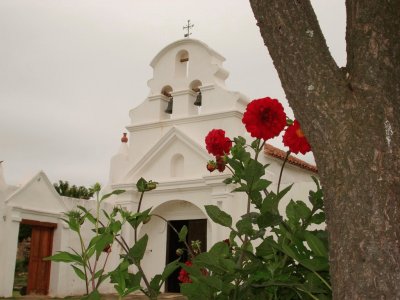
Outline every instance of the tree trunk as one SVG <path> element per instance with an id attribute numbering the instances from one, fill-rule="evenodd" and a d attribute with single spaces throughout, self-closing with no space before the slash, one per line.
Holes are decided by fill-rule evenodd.
<path id="1" fill-rule="evenodd" d="M 334 299 L 400 299 L 400 0 L 383 1 L 351 0 L 346 1 L 347 13 L 347 67 L 340 69 L 332 58 L 309 0 L 249 0 L 262 36 L 276 67 L 288 100 L 293 110 L 312 146 L 324 192 L 330 248 L 331 279 Z"/>

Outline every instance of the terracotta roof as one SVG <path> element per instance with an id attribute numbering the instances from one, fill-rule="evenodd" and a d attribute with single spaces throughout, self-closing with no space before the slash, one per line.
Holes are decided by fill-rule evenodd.
<path id="1" fill-rule="evenodd" d="M 290 155 L 287 162 L 291 164 L 310 171 L 316 173 L 318 173 L 317 167 L 302 160 L 291 155 Z M 269 144 L 265 144 L 264 149 L 264 154 L 267 155 L 283 160 L 284 160 L 286 156 L 286 152 L 280 149 Z"/>

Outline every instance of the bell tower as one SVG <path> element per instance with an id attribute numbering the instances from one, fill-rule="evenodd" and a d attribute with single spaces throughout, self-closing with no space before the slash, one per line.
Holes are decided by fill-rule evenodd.
<path id="1" fill-rule="evenodd" d="M 153 78 L 148 81 L 148 86 L 150 90 L 148 98 L 141 104 L 131 111 L 131 119 L 132 125 L 146 122 L 176 119 L 217 112 L 222 110 L 239 109 L 243 108 L 240 99 L 242 95 L 225 90 L 225 81 L 229 75 L 228 71 L 223 68 L 224 57 L 199 40 L 188 38 L 177 41 L 167 46 L 157 54 L 150 64 L 153 69 Z"/>

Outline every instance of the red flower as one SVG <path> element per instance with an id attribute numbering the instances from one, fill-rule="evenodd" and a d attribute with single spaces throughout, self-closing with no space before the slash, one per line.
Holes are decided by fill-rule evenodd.
<path id="1" fill-rule="evenodd" d="M 248 104 L 242 120 L 245 125 L 246 129 L 251 135 L 253 137 L 266 140 L 278 136 L 283 129 L 286 125 L 286 116 L 282 104 L 278 100 L 267 97 L 263 98 L 254 100 Z"/>
<path id="2" fill-rule="evenodd" d="M 285 146 L 289 147 L 290 151 L 297 154 L 300 152 L 300 153 L 304 154 L 310 151 L 311 147 L 306 138 L 304 135 L 303 131 L 301 130 L 299 122 L 295 120 L 292 125 L 291 125 L 287 128 L 285 133 L 283 137 L 283 142 Z"/>
<path id="3" fill-rule="evenodd" d="M 182 268 L 179 273 L 178 280 L 183 283 L 192 283 L 192 281 L 189 276 L 189 273 L 185 270 Z M 191 261 L 187 261 L 184 263 L 188 266 L 192 266 L 192 262 Z"/>
<path id="4" fill-rule="evenodd" d="M 206 147 L 209 153 L 215 156 L 222 156 L 225 154 L 229 154 L 232 144 L 231 140 L 227 137 L 225 137 L 225 131 L 221 129 L 212 129 L 208 134 L 205 139 Z"/>

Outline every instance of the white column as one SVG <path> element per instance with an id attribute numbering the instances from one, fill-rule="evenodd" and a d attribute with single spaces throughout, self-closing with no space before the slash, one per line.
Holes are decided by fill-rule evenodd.
<path id="1" fill-rule="evenodd" d="M 1 272 L 3 275 L 0 282 L 0 296 L 5 297 L 12 297 L 14 278 L 18 240 L 19 227 L 21 219 L 20 213 L 7 207 L 7 210 L 4 234 L 3 243 L 3 247 L 1 255 L 2 262 L 1 266 L 2 270 Z"/>

